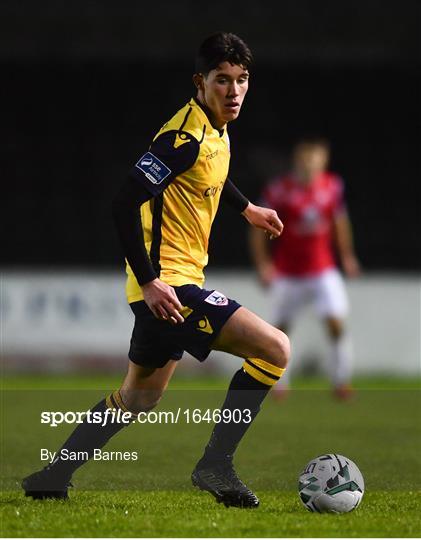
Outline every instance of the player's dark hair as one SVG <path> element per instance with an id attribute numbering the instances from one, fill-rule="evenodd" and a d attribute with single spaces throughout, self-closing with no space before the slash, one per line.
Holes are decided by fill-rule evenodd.
<path id="1" fill-rule="evenodd" d="M 234 65 L 238 65 L 247 69 L 251 64 L 253 59 L 252 54 L 247 44 L 235 34 L 223 32 L 217 32 L 204 40 L 200 46 L 196 57 L 195 66 L 196 73 L 200 73 L 207 75 L 210 71 L 214 69 L 221 63 L 226 61 Z"/>

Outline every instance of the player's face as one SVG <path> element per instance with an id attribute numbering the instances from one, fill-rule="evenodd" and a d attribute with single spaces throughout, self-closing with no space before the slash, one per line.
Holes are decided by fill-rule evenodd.
<path id="1" fill-rule="evenodd" d="M 329 156 L 327 149 L 322 146 L 301 145 L 295 150 L 294 157 L 294 167 L 299 176 L 304 180 L 310 181 L 313 178 L 322 172 L 326 170 L 328 164 Z"/>
<path id="2" fill-rule="evenodd" d="M 199 89 L 199 97 L 210 110 L 213 116 L 213 122 L 216 128 L 222 128 L 226 123 L 236 119 L 239 115 L 243 101 L 248 89 L 248 83 L 249 75 L 248 71 L 241 66 L 237 65 L 232 65 L 228 62 L 223 62 L 218 67 L 202 77 L 202 85 Z"/>

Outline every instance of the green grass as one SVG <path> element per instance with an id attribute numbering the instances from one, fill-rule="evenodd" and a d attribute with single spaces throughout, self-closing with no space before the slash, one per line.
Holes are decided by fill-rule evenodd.
<path id="1" fill-rule="evenodd" d="M 68 503 L 49 501 L 24 501 L 15 494 L 5 493 L 2 498 L 5 504 L 4 517 L 7 537 L 69 537 L 229 537 L 416 537 L 420 535 L 419 520 L 420 499 L 403 492 L 368 492 L 361 507 L 351 514 L 339 515 L 326 515 L 312 514 L 304 510 L 294 492 L 261 491 L 261 507 L 252 510 L 230 509 L 217 505 L 205 494 L 198 492 L 155 491 L 147 492 L 128 492 L 121 491 L 110 494 L 99 492 L 89 492 L 75 494 Z"/>
<path id="2" fill-rule="evenodd" d="M 21 477 L 40 467 L 39 448 L 56 449 L 72 429 L 68 424 L 54 428 L 40 424 L 40 410 L 85 410 L 118 384 L 119 377 L 37 377 L 6 378 L 3 385 L 2 460 L 2 536 L 14 537 L 419 537 L 421 533 L 421 396 L 419 380 L 393 379 L 361 379 L 355 382 L 358 390 L 355 400 L 349 403 L 334 402 L 324 380 L 296 381 L 294 390 L 285 402 L 277 403 L 269 398 L 238 450 L 235 462 L 240 475 L 261 499 L 260 508 L 253 510 L 228 509 L 218 504 L 207 494 L 193 489 L 189 479 L 192 468 L 200 456 L 212 428 L 211 424 L 134 425 L 124 430 L 108 444 L 107 450 L 139 451 L 139 460 L 132 462 L 89 462 L 75 474 L 69 502 L 27 500 L 18 487 Z M 340 453 L 356 461 L 364 476 L 367 488 L 361 506 L 353 513 L 342 515 L 320 515 L 307 512 L 298 497 L 296 485 L 299 472 L 311 458 L 326 452 Z M 222 402 L 227 380 L 216 379 L 176 379 L 158 408 L 162 411 L 215 408 Z"/>
<path id="3" fill-rule="evenodd" d="M 35 390 L 45 389 L 49 390 L 70 389 L 96 389 L 107 390 L 115 388 L 121 383 L 122 375 L 116 374 L 100 375 L 96 372 L 91 374 L 65 374 L 61 375 L 47 374 L 10 374 L 1 379 L 1 388 L 5 390 Z M 360 390 L 381 389 L 379 390 L 414 389 L 421 390 L 421 378 L 386 376 L 372 376 L 368 377 L 356 377 L 353 384 Z M 230 380 L 230 376 L 223 377 L 219 376 L 193 377 L 175 375 L 171 381 L 169 389 L 225 389 Z M 325 390 L 329 387 L 325 377 L 313 377 L 309 378 L 297 377 L 293 379 L 292 388 L 300 390 L 316 389 Z"/>

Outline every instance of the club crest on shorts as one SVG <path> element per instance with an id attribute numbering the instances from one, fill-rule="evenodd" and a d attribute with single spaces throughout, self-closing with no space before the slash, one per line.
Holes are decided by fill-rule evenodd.
<path id="1" fill-rule="evenodd" d="M 206 302 L 213 305 L 219 306 L 223 306 L 228 304 L 228 298 L 223 294 L 218 291 L 214 290 L 205 300 L 205 302 Z"/>

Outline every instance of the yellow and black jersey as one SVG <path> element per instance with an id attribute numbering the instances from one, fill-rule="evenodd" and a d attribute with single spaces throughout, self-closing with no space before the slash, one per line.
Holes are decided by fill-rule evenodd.
<path id="1" fill-rule="evenodd" d="M 140 212 L 144 244 L 157 276 L 169 285 L 203 284 L 204 278 L 203 270 L 208 261 L 208 244 L 212 225 L 228 173 L 230 157 L 229 139 L 226 128 L 219 130 L 213 127 L 204 109 L 196 100 L 192 99 L 167 122 L 156 135 L 148 151 L 137 162 L 130 172 L 130 176 L 138 182 L 150 193 L 152 198 L 141 205 Z M 127 262 L 127 296 L 130 303 L 143 299 L 142 290 L 132 269 Z"/>

